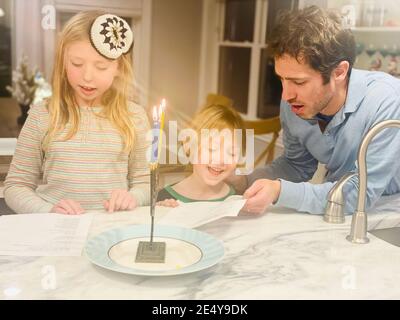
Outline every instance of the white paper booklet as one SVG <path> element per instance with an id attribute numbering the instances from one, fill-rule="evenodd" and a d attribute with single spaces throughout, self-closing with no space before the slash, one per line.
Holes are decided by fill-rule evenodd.
<path id="1" fill-rule="evenodd" d="M 212 202 L 206 201 L 202 202 L 182 203 L 181 201 L 179 206 L 170 210 L 161 218 L 156 223 L 173 225 L 191 228 L 195 228 L 210 222 L 225 217 L 232 216 L 237 216 L 247 200 L 240 196 L 236 195 L 228 198 L 220 202 Z"/>
<path id="2" fill-rule="evenodd" d="M 81 256 L 82 250 L 87 239 L 88 232 L 93 218 L 93 214 L 73 215 L 65 215 L 50 213 L 44 214 L 21 214 L 0 216 L 0 255 L 25 256 Z"/>

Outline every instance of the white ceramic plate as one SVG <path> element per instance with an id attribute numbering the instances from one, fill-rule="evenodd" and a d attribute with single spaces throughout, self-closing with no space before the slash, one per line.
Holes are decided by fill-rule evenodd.
<path id="1" fill-rule="evenodd" d="M 224 249 L 221 242 L 208 234 L 196 230 L 173 226 L 165 225 L 156 225 L 154 229 L 154 241 L 162 241 L 166 242 L 166 258 L 165 263 L 135 263 L 137 246 L 140 241 L 149 241 L 150 229 L 150 225 L 133 225 L 107 231 L 89 240 L 85 247 L 85 253 L 92 263 L 104 268 L 118 272 L 137 275 L 156 276 L 165 276 L 183 274 L 199 271 L 211 267 L 221 260 L 224 254 Z"/>

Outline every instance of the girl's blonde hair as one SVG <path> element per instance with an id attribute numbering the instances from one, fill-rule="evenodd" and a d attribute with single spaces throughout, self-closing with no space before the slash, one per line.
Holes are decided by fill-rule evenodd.
<path id="1" fill-rule="evenodd" d="M 80 118 L 80 112 L 75 100 L 73 91 L 67 79 L 65 64 L 66 49 L 72 43 L 78 41 L 90 41 L 89 37 L 91 25 L 98 16 L 105 14 L 105 12 L 99 11 L 85 11 L 77 14 L 68 21 L 60 35 L 55 57 L 54 66 L 52 77 L 52 95 L 48 102 L 48 108 L 50 116 L 49 128 L 43 142 L 43 149 L 46 151 L 51 141 L 55 138 L 56 134 L 64 129 L 68 122 L 71 126 L 63 141 L 71 139 L 77 132 L 79 128 Z M 99 116 L 103 117 L 109 120 L 114 127 L 120 132 L 124 145 L 123 151 L 128 152 L 133 148 L 135 135 L 132 121 L 130 119 L 130 113 L 128 109 L 128 99 L 130 95 L 131 84 L 133 83 L 132 57 L 129 53 L 118 58 L 119 70 L 119 74 L 115 77 L 111 87 L 103 94 L 101 103 L 103 107 Z"/>

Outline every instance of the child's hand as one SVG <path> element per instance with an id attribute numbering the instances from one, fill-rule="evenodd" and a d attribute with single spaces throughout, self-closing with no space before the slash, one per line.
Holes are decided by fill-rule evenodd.
<path id="1" fill-rule="evenodd" d="M 137 202 L 133 195 L 128 192 L 127 190 L 121 189 L 116 189 L 118 190 L 113 190 L 111 195 L 111 199 L 103 202 L 104 208 L 110 213 L 114 212 L 115 211 L 119 211 L 132 210 L 137 207 Z"/>
<path id="2" fill-rule="evenodd" d="M 171 207 L 175 207 L 179 206 L 179 202 L 177 200 L 173 199 L 165 199 L 167 200 L 160 201 L 155 204 L 159 206 Z"/>
<path id="3" fill-rule="evenodd" d="M 52 213 L 56 213 L 72 215 L 82 214 L 85 212 L 84 210 L 78 202 L 70 199 L 61 199 L 51 210 Z"/>

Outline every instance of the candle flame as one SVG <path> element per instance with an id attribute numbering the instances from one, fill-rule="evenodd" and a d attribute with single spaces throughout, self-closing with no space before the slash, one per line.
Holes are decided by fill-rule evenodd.
<path id="1" fill-rule="evenodd" d="M 159 119 L 162 119 L 162 116 L 165 111 L 166 104 L 166 100 L 164 99 L 162 99 L 161 104 L 160 102 L 158 113 Z"/>
<path id="2" fill-rule="evenodd" d="M 153 108 L 153 121 L 157 121 L 158 119 L 157 108 L 155 105 Z"/>

